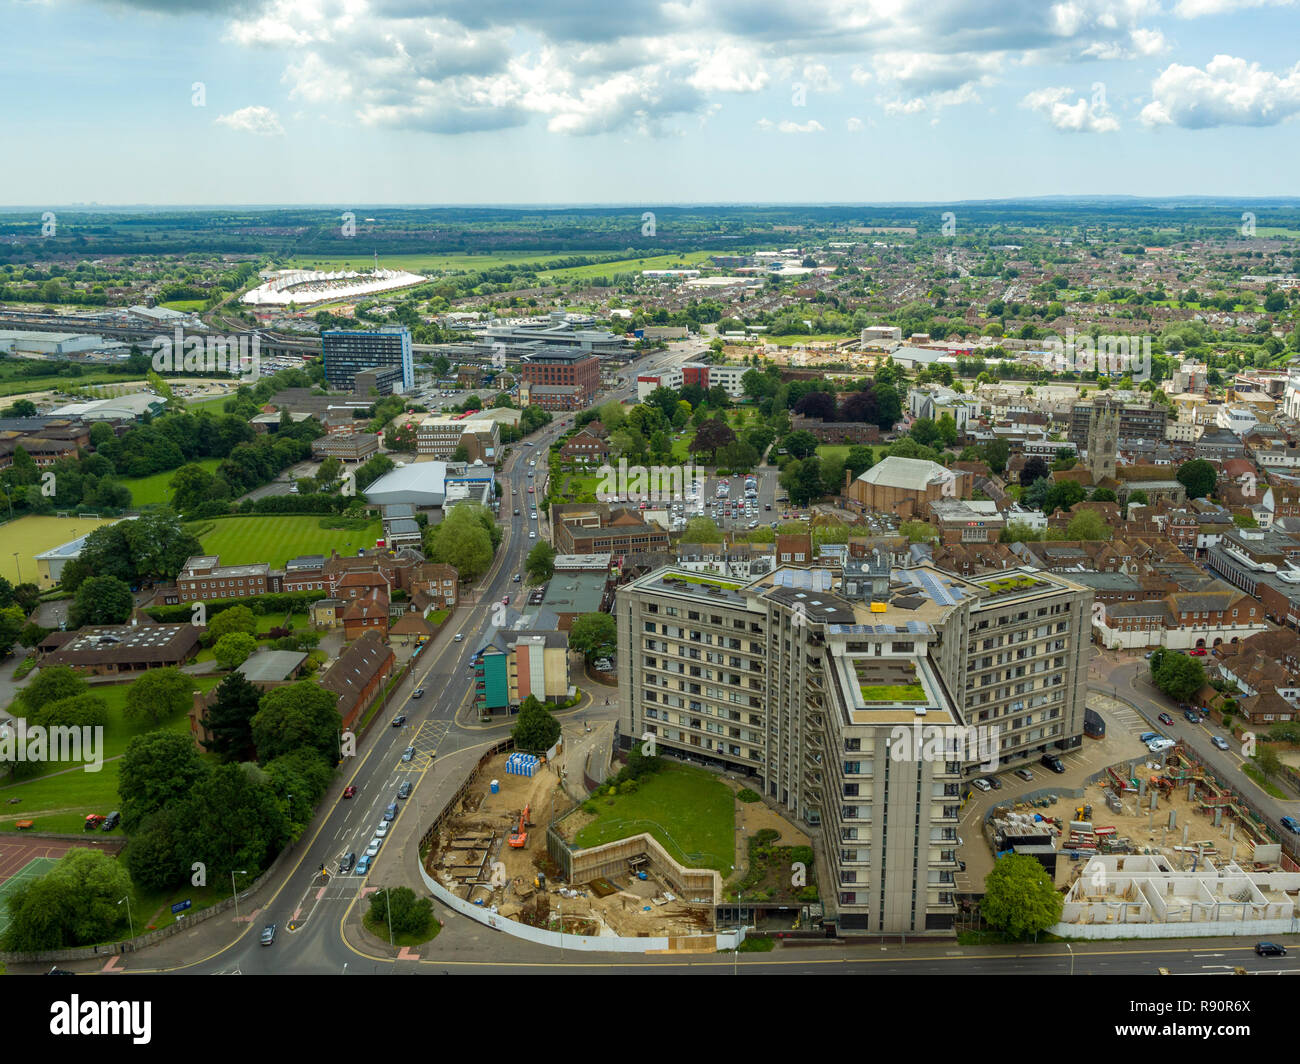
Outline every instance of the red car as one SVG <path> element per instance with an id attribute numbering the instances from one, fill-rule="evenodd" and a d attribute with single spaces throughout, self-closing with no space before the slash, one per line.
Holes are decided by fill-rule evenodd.
<path id="1" fill-rule="evenodd" d="M 1204 648 L 1196 648 L 1189 651 L 1190 656 L 1206 656 L 1208 651 Z"/>
<path id="2" fill-rule="evenodd" d="M 348 785 L 343 792 L 343 799 L 349 799 L 355 796 L 357 792 L 357 788 L 353 785 Z"/>
<path id="3" fill-rule="evenodd" d="M 1172 716 L 1167 713 L 1159 713 L 1158 718 L 1159 722 L 1166 725 L 1172 725 L 1174 722 Z"/>

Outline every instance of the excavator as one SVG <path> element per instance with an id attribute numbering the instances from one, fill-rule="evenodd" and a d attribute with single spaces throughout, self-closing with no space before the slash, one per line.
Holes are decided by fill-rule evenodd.
<path id="1" fill-rule="evenodd" d="M 528 835 L 526 830 L 530 809 L 530 805 L 525 805 L 520 815 L 517 829 L 509 836 L 508 843 L 511 848 L 522 848 L 526 846 Z"/>

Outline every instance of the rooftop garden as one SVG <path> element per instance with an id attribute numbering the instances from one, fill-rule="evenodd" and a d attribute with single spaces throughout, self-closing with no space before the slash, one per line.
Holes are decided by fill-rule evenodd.
<path id="1" fill-rule="evenodd" d="M 982 585 L 989 590 L 991 595 L 1001 595 L 1016 591 L 1027 590 L 1040 585 L 1042 582 L 1032 577 L 1026 576 L 1022 577 L 1013 577 L 992 580 Z"/>
<path id="2" fill-rule="evenodd" d="M 923 702 L 927 700 L 925 690 L 918 677 L 915 665 L 909 662 L 887 661 L 855 661 L 853 667 L 863 702 L 872 703 Z"/>
<path id="3" fill-rule="evenodd" d="M 701 576 L 675 574 L 664 578 L 668 580 L 675 580 L 687 583 L 718 587 L 727 590 L 740 590 L 743 586 L 742 584 Z"/>

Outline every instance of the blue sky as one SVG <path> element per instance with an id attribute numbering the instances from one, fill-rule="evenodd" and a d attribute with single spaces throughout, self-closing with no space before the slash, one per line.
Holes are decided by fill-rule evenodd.
<path id="1" fill-rule="evenodd" d="M 1291 196 L 1300 170 L 1300 3 L 1227 0 L 1001 0 L 671 0 L 445 0 L 0 0 L 6 37 L 0 85 L 9 101 L 0 204 L 422 203 L 951 201 L 1053 194 Z"/>

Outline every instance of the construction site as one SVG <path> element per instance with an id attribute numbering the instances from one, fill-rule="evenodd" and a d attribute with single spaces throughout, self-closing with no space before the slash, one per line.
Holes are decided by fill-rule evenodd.
<path id="1" fill-rule="evenodd" d="M 651 838 L 649 847 L 640 842 L 644 835 L 578 853 L 572 883 L 548 851 L 547 825 L 577 804 L 564 790 L 556 766 L 536 757 L 514 772 L 510 760 L 527 756 L 501 752 L 485 761 L 438 823 L 421 858 L 429 875 L 459 898 L 505 918 L 532 926 L 574 935 L 631 937 L 696 935 L 713 930 L 713 903 L 720 889 L 715 871 L 695 875 L 664 862 L 661 849 Z"/>
<path id="2" fill-rule="evenodd" d="M 1077 798 L 1048 794 L 992 810 L 985 824 L 985 836 L 997 857 L 1013 853 L 1039 859 L 1067 898 L 1064 923 L 1125 925 L 1183 922 L 1219 927 L 1237 924 L 1237 933 L 1258 932 L 1258 920 L 1290 920 L 1300 891 L 1300 875 L 1287 860 L 1260 817 L 1181 748 L 1170 751 L 1163 765 L 1156 760 L 1136 764 L 1127 773 L 1112 767 Z M 1195 904 L 1173 904 L 1183 898 L 1195 898 Z"/>

